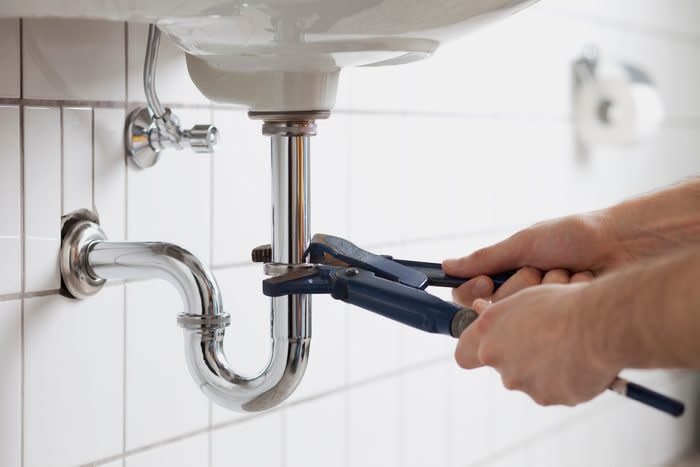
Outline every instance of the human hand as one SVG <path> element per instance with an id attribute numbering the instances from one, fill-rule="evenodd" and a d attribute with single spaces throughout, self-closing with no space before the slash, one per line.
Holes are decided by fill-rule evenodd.
<path id="1" fill-rule="evenodd" d="M 568 285 L 544 285 L 523 290 L 496 303 L 490 303 L 481 299 L 476 300 L 471 306 L 480 316 L 461 334 L 455 353 L 455 359 L 462 368 L 471 369 L 486 365 L 495 368 L 500 374 L 506 388 L 525 392 L 541 405 L 574 405 L 591 399 L 606 389 L 621 369 L 604 362 L 595 352 L 596 337 L 586 321 L 586 308 L 579 296 L 585 284 Z"/>
<path id="2" fill-rule="evenodd" d="M 515 234 L 509 238 L 492 246 L 484 248 L 462 258 L 445 260 L 442 268 L 448 275 L 473 278 L 452 292 L 455 300 L 466 307 L 478 298 L 489 298 L 493 301 L 498 301 L 526 287 L 541 284 L 560 284 L 589 281 L 594 275 L 628 262 L 632 258 L 620 244 L 617 234 L 606 215 L 600 212 L 571 216 L 536 224 Z M 487 275 L 515 269 L 520 269 L 494 293 L 494 283 Z"/>

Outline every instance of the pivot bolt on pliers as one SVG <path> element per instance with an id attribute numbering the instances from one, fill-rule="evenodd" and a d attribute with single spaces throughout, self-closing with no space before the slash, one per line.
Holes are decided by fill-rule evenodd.
<path id="1" fill-rule="evenodd" d="M 395 259 L 390 256 L 377 255 L 362 249 L 345 239 L 323 234 L 314 235 L 306 253 L 307 264 L 293 265 L 271 263 L 272 254 L 270 245 L 263 245 L 254 249 L 252 255 L 253 262 L 264 262 L 266 273 L 271 277 L 263 281 L 263 292 L 266 296 L 275 297 L 296 294 L 330 294 L 333 298 L 352 304 L 423 331 L 448 335 L 458 338 L 465 329 L 479 317 L 474 310 L 441 299 L 425 291 L 426 286 L 457 287 L 469 280 L 446 275 L 439 264 Z M 683 403 L 642 386 L 617 377 L 608 389 L 674 416 L 680 416 L 685 411 Z M 494 290 L 501 286 L 515 271 L 490 276 L 494 284 Z"/>

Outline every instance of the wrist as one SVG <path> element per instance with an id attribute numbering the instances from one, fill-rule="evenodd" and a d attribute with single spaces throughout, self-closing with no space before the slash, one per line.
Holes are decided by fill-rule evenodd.
<path id="1" fill-rule="evenodd" d="M 623 355 L 616 346 L 621 343 L 620 337 L 625 332 L 619 329 L 619 316 L 607 309 L 611 305 L 607 302 L 603 288 L 599 286 L 600 281 L 594 281 L 589 283 L 577 284 L 576 288 L 572 290 L 572 298 L 574 305 L 571 309 L 575 310 L 575 323 L 577 334 L 581 338 L 580 346 L 583 359 L 596 369 L 613 369 L 618 371 L 625 367 Z"/>

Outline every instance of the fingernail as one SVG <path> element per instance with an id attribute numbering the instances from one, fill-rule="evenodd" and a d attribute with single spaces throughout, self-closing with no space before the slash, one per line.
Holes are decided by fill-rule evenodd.
<path id="1" fill-rule="evenodd" d="M 443 268 L 445 267 L 449 267 L 453 266 L 456 260 L 454 259 L 445 259 L 442 263 Z"/>
<path id="2" fill-rule="evenodd" d="M 481 298 L 489 296 L 491 293 L 491 285 L 488 279 L 482 277 L 477 279 L 476 284 L 475 282 L 473 291 L 476 296 Z"/>

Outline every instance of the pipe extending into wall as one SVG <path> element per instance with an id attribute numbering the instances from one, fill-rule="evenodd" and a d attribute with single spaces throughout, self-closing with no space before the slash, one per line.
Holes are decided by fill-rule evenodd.
<path id="1" fill-rule="evenodd" d="M 75 298 L 84 298 L 97 292 L 106 280 L 127 279 L 163 278 L 171 282 L 179 291 L 186 305 L 185 312 L 178 315 L 178 322 L 184 328 L 186 358 L 189 371 L 202 391 L 217 404 L 238 411 L 261 411 L 279 404 L 295 390 L 304 374 L 308 360 L 311 334 L 311 299 L 305 295 L 274 298 L 271 305 L 272 356 L 267 366 L 259 375 L 251 377 L 239 375 L 227 360 L 223 347 L 224 330 L 231 320 L 223 308 L 220 290 L 212 273 L 204 263 L 188 251 L 175 245 L 157 242 L 109 242 L 88 211 L 82 211 L 68 220 L 64 226 L 61 260 L 61 271 L 65 287 Z M 270 117 L 264 124 L 264 133 L 271 137 L 272 185 L 272 261 L 293 267 L 302 263 L 309 240 L 309 139 L 316 132 L 313 121 L 284 121 Z"/>

